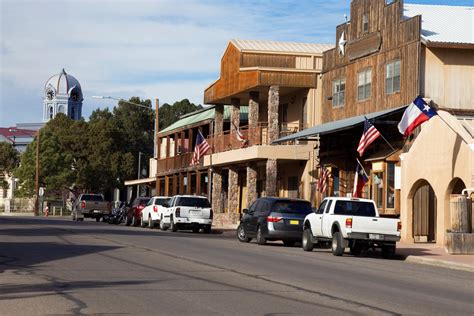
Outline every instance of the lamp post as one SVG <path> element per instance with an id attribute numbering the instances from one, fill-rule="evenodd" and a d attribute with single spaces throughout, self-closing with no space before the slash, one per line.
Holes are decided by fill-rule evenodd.
<path id="1" fill-rule="evenodd" d="M 40 136 L 40 132 L 39 129 L 36 135 L 37 140 L 36 144 L 35 175 L 35 198 L 34 215 L 37 216 L 39 215 L 39 156 Z M 21 132 L 28 136 L 34 137 L 33 136 L 35 135 L 30 134 L 18 129 L 9 129 L 10 132 Z"/>

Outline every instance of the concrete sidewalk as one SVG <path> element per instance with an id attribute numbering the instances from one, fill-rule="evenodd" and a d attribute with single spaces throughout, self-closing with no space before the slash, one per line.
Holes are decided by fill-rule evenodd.
<path id="1" fill-rule="evenodd" d="M 448 254 L 444 247 L 434 244 L 425 243 L 411 244 L 399 242 L 397 245 L 397 255 L 404 256 L 406 261 L 431 265 L 467 271 L 474 272 L 474 255 L 452 255 Z"/>

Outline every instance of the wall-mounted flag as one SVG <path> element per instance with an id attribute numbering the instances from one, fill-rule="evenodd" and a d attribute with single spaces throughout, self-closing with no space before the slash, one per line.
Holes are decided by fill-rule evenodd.
<path id="1" fill-rule="evenodd" d="M 199 130 L 198 133 L 196 140 L 195 147 L 191 163 L 191 165 L 197 165 L 199 162 L 202 156 L 204 156 L 206 152 L 211 148 L 202 134 Z"/>
<path id="2" fill-rule="evenodd" d="M 367 147 L 381 135 L 379 131 L 369 122 L 367 118 L 365 118 L 364 127 L 364 131 L 361 137 L 357 150 L 358 151 L 360 156 L 362 157 Z"/>
<path id="3" fill-rule="evenodd" d="M 330 175 L 329 169 L 325 167 L 321 167 L 320 171 L 320 175 L 318 181 L 318 191 L 324 194 L 328 188 L 329 177 Z"/>
<path id="4" fill-rule="evenodd" d="M 399 132 L 406 137 L 410 135 L 417 126 L 428 120 L 437 114 L 435 110 L 430 107 L 424 100 L 421 96 L 418 96 L 407 108 L 404 113 L 401 120 L 398 125 Z"/>
<path id="5" fill-rule="evenodd" d="M 365 184 L 369 180 L 364 168 L 363 167 L 357 159 L 358 164 L 357 164 L 355 176 L 354 181 L 353 193 L 353 197 L 358 197 L 360 198 L 362 194 L 362 190 Z"/>

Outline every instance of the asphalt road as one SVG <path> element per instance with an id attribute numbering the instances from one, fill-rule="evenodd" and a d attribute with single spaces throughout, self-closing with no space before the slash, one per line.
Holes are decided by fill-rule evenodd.
<path id="1" fill-rule="evenodd" d="M 91 314 L 219 315 L 224 314 L 238 315 L 346 314 L 427 314 L 473 315 L 474 311 L 474 273 L 404 262 L 401 257 L 394 260 L 383 260 L 378 253 L 368 253 L 361 257 L 345 256 L 335 257 L 327 250 L 318 249 L 310 253 L 303 252 L 300 247 L 288 248 L 279 243 L 260 246 L 254 243 L 245 244 L 237 241 L 233 231 L 217 231 L 210 235 L 153 230 L 104 224 L 93 221 L 77 222 L 55 218 L 36 218 L 0 217 L 0 315 Z"/>

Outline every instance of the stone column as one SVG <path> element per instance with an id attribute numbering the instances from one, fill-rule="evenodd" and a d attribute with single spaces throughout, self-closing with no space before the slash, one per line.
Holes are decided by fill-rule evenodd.
<path id="1" fill-rule="evenodd" d="M 258 133 L 259 111 L 259 91 L 251 91 L 249 94 L 249 98 L 248 119 L 249 131 L 248 136 L 250 144 L 249 145 L 251 146 L 258 143 L 260 134 Z"/>
<path id="2" fill-rule="evenodd" d="M 240 99 L 236 98 L 232 98 L 231 101 L 231 106 L 232 104 L 230 111 L 230 120 L 231 124 L 230 129 L 232 132 L 236 130 L 239 127 L 240 123 Z"/>
<path id="3" fill-rule="evenodd" d="M 222 204 L 223 202 L 221 198 L 222 186 L 222 169 L 218 168 L 214 168 L 212 174 L 212 209 L 217 213 L 221 213 L 223 210 L 223 206 Z"/>
<path id="4" fill-rule="evenodd" d="M 247 166 L 247 207 L 251 207 L 250 206 L 257 198 L 257 166 L 255 162 L 249 162 Z"/>
<path id="5" fill-rule="evenodd" d="M 238 169 L 234 167 L 230 167 L 229 169 L 228 186 L 228 212 L 231 213 L 236 213 L 240 210 L 238 210 L 239 206 L 239 192 L 238 173 Z"/>
<path id="6" fill-rule="evenodd" d="M 224 115 L 223 117 L 224 109 L 224 105 L 220 104 L 216 104 L 215 108 L 214 139 L 214 152 L 221 152 L 223 149 L 223 138 L 222 140 L 223 131 Z"/>
<path id="7" fill-rule="evenodd" d="M 266 165 L 266 188 L 265 190 L 266 196 L 276 196 L 277 192 L 276 183 L 277 185 L 277 160 L 275 159 L 268 159 Z"/>
<path id="8" fill-rule="evenodd" d="M 269 90 L 268 105 L 268 144 L 271 144 L 275 140 L 279 138 L 279 126 L 278 122 L 279 120 L 278 116 L 279 108 L 279 86 L 270 86 Z"/>

